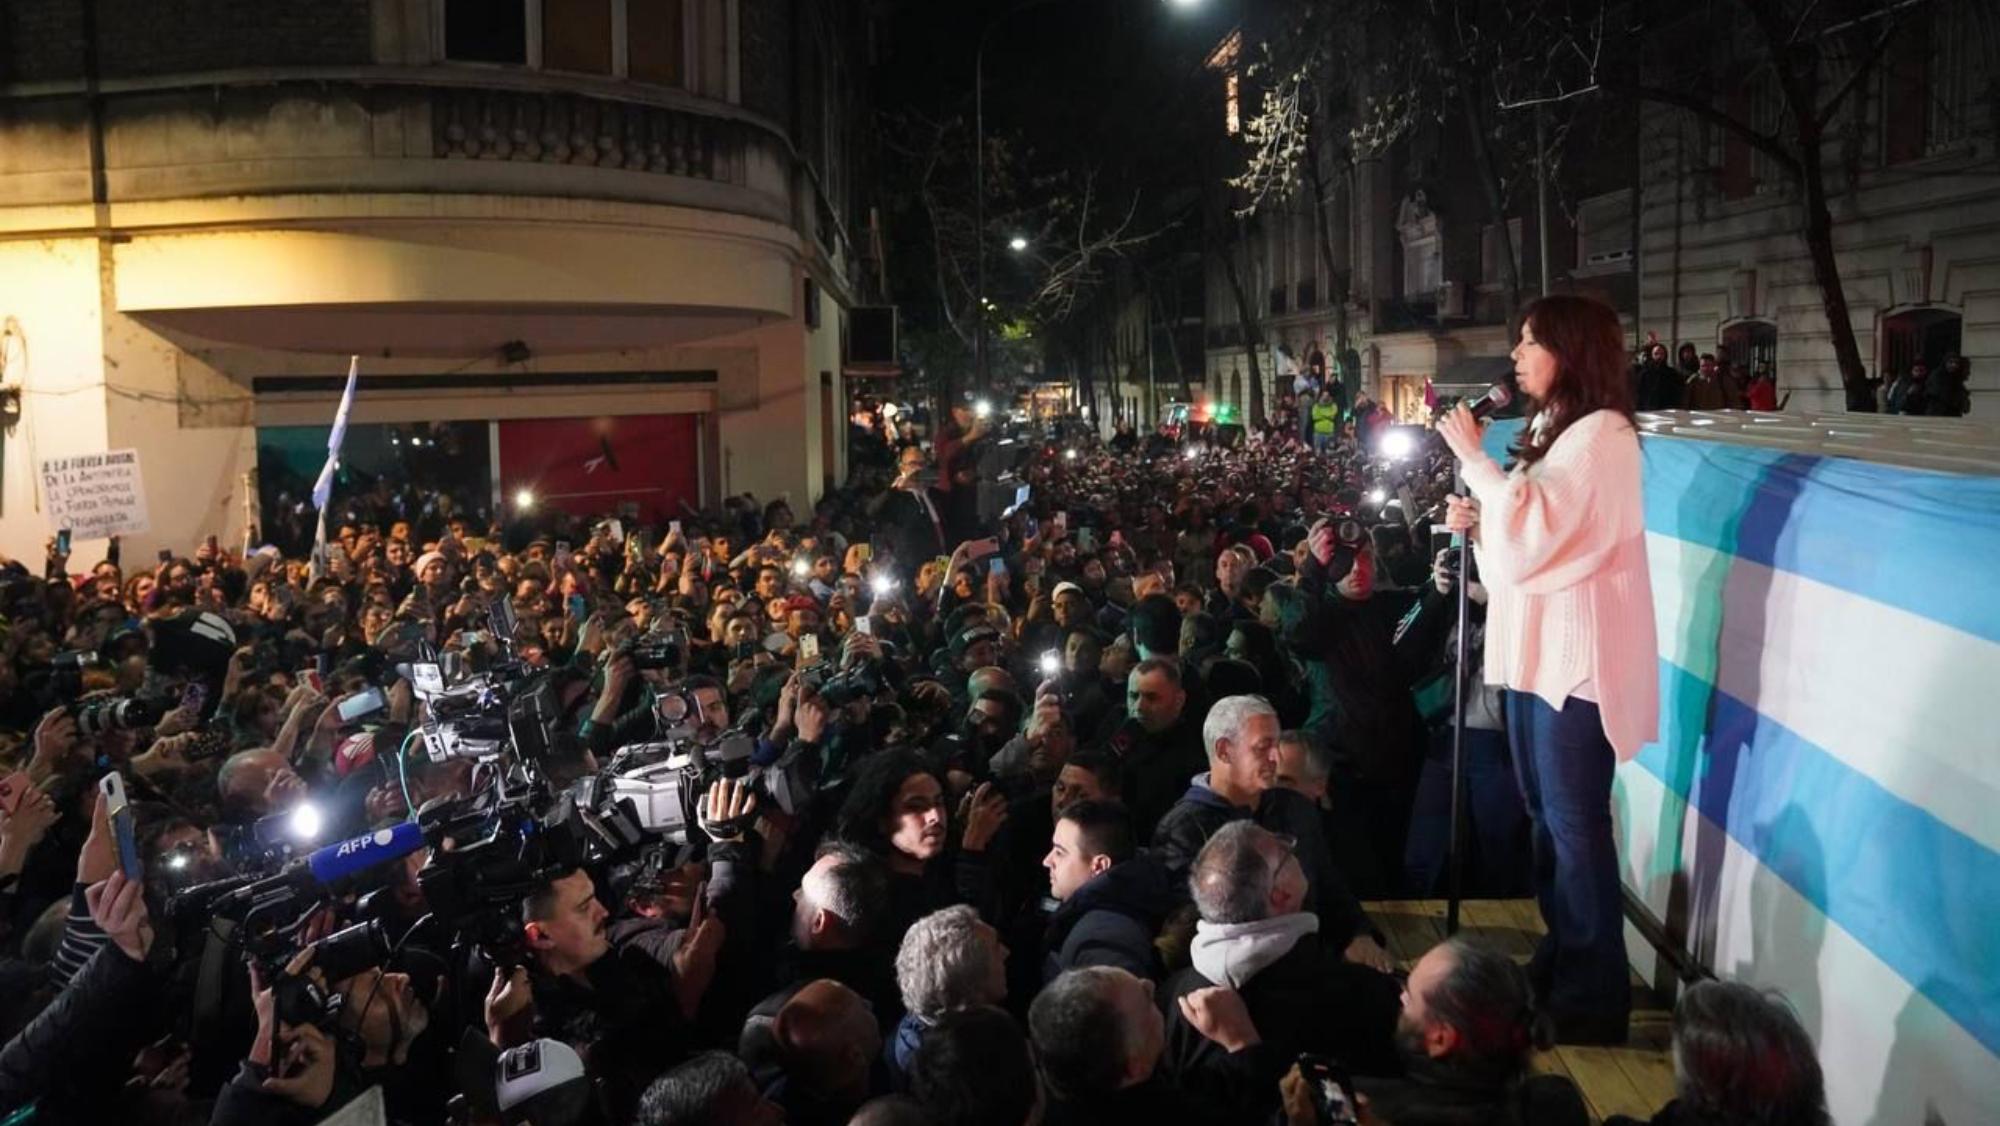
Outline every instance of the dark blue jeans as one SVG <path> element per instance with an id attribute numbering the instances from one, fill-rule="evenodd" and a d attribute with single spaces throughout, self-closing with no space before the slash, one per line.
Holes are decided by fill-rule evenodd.
<path id="1" fill-rule="evenodd" d="M 1511 763 L 1506 736 L 1502 732 L 1468 727 L 1465 733 L 1464 764 L 1467 834 L 1463 842 L 1465 892 L 1475 896 L 1509 896 L 1525 894 L 1531 870 L 1528 857 L 1527 821 L 1518 778 Z M 1451 727 L 1433 729 L 1430 747 L 1420 776 L 1404 862 L 1406 883 L 1413 894 L 1424 896 L 1443 894 L 1446 888 L 1450 823 Z"/>
<path id="2" fill-rule="evenodd" d="M 1630 972 L 1623 942 L 1622 900 L 1610 808 L 1615 755 L 1603 731 L 1598 705 L 1572 697 L 1559 712 L 1535 695 L 1510 691 L 1505 702 L 1509 739 L 1531 827 L 1536 894 L 1547 931 L 1529 967 L 1548 1010 L 1605 1017 L 1630 1013 Z"/>

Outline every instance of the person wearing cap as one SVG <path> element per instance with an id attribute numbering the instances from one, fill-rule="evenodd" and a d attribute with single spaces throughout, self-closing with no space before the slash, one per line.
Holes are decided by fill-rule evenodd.
<path id="1" fill-rule="evenodd" d="M 961 710 L 970 703 L 967 686 L 972 673 L 976 670 L 999 664 L 1001 632 L 983 622 L 962 627 L 952 638 L 949 647 L 954 701 Z"/>

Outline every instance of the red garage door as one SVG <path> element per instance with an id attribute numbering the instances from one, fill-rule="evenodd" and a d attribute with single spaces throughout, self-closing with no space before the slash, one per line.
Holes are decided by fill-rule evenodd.
<path id="1" fill-rule="evenodd" d="M 681 515 L 680 501 L 699 507 L 697 414 L 509 420 L 499 421 L 499 463 L 504 497 L 510 499 L 523 489 L 533 490 L 537 504 L 587 517 L 616 512 L 626 505 L 637 505 L 639 521 L 658 526 Z"/>

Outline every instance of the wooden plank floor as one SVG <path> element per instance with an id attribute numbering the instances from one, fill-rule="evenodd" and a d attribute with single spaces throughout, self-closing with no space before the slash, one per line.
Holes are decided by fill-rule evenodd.
<path id="1" fill-rule="evenodd" d="M 1670 1052 L 1670 1006 L 1634 974 L 1634 1006 L 1629 1043 L 1619 1048 L 1561 1046 L 1537 1056 L 1536 1071 L 1567 1075 L 1578 1084 L 1596 1120 L 1620 1113 L 1646 1120 L 1673 1096 L 1673 1075 Z M 1461 911 L 1461 935 L 1497 948 L 1525 963 L 1544 929 L 1536 905 L 1530 900 L 1464 901 Z M 1405 971 L 1444 937 L 1445 904 L 1441 899 L 1367 902 L 1367 911 L 1387 937 L 1390 953 Z"/>

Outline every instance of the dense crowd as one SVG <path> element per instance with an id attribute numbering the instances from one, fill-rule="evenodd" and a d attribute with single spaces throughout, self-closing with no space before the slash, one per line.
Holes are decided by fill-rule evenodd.
<path id="1" fill-rule="evenodd" d="M 988 425 L 967 403 L 949 411 L 928 451 L 895 427 L 857 418 L 856 473 L 805 513 L 743 497 L 660 528 L 550 514 L 540 527 L 477 528 L 433 506 L 404 521 L 335 521 L 318 560 L 200 542 L 191 555 L 76 565 L 52 544 L 43 565 L 0 568 L 0 952 L 0 1115 L 32 1106 L 33 1122 L 311 1123 L 377 1090 L 391 1122 L 678 1123 L 1334 1122 L 1586 1123 L 1575 1086 L 1527 1067 L 1548 1036 L 1530 971 L 1491 949 L 1455 938 L 1399 973 L 1360 899 L 1443 893 L 1459 558 L 1432 531 L 1451 479 L 1451 456 L 1424 430 L 1346 414 L 1318 441 L 1311 411 L 1236 441 L 1037 440 L 999 482 Z M 1656 1122 L 1710 1121 L 1819 1122 L 1819 1070 L 1795 1018 L 1754 990 L 1713 983 L 1688 992 L 1675 1019 L 1681 1096 Z M 516 834 L 503 797 L 525 781 L 573 794 L 666 761 L 719 764 L 685 800 L 694 822 L 579 862 L 487 863 L 503 844 L 546 857 L 560 826 L 546 805 Z M 1528 885 L 1528 828 L 1494 697 L 1468 662 L 1466 890 L 1520 895 Z M 489 755 L 445 738 L 450 681 L 505 668 L 546 688 L 508 713 Z M 352 858 L 417 838 L 386 865 Z M 1755 1085 L 1742 1082 L 1743 1052 L 1764 1061 Z"/>

